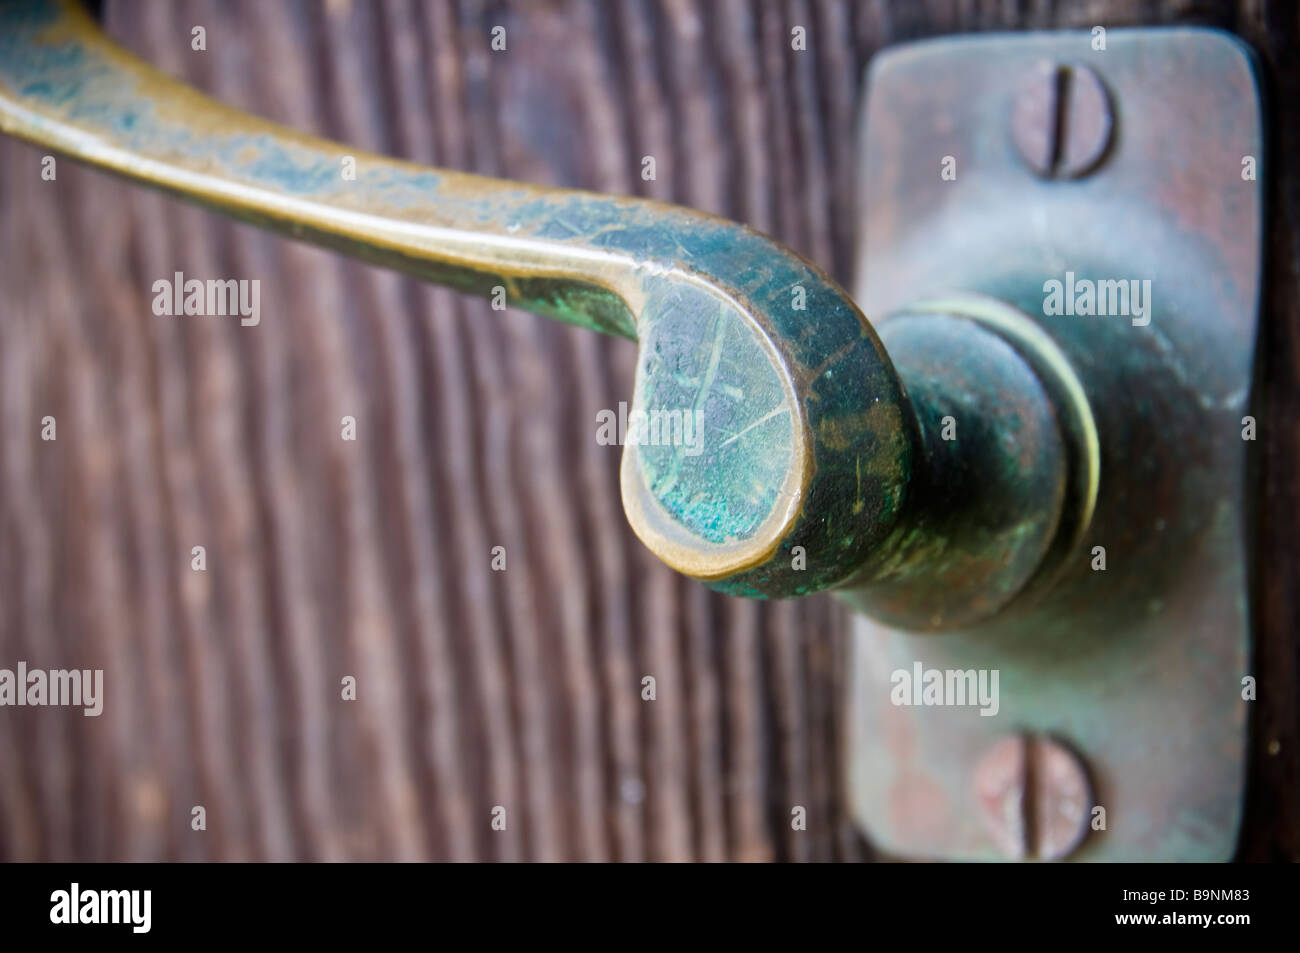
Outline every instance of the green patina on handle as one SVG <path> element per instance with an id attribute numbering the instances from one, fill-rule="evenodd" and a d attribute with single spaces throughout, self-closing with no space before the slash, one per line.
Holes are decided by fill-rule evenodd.
<path id="1" fill-rule="evenodd" d="M 487 295 L 500 286 L 517 307 L 640 342 L 632 414 L 651 425 L 624 448 L 621 478 L 625 510 L 638 536 L 666 563 L 723 591 L 754 597 L 796 596 L 836 585 L 876 561 L 901 538 L 899 524 L 920 443 L 915 415 L 877 337 L 848 296 L 817 268 L 781 245 L 743 226 L 692 210 L 644 200 L 538 187 L 419 166 L 307 136 L 223 105 L 158 72 L 112 43 L 77 4 L 52 0 L 0 1 L 0 130 L 273 230 L 471 293 Z M 355 177 L 343 176 L 344 156 L 355 159 Z"/>

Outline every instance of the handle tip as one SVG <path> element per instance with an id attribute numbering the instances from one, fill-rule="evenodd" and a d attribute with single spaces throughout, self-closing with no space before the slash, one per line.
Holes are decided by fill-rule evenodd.
<path id="1" fill-rule="evenodd" d="M 649 294 L 639 322 L 641 344 L 632 409 L 628 415 L 621 474 L 624 510 L 637 536 L 667 565 L 724 592 L 753 597 L 787 597 L 825 589 L 850 576 L 895 524 L 909 476 L 915 438 L 908 429 L 901 388 L 876 339 L 843 292 L 826 282 L 825 292 L 836 306 L 807 316 L 808 334 L 773 333 L 770 313 L 706 283 L 678 279 Z"/>

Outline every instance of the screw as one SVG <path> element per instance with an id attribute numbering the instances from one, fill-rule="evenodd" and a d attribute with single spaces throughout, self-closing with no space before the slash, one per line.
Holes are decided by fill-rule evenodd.
<path id="1" fill-rule="evenodd" d="M 973 776 L 975 794 L 982 816 L 998 849 L 1011 859 L 1061 860 L 1074 851 L 1086 836 L 1091 798 L 1086 769 L 1077 755 L 1058 741 L 1051 738 L 1014 735 L 998 741 L 980 758 Z"/>
<path id="2" fill-rule="evenodd" d="M 1016 97 L 1012 115 L 1012 136 L 1021 156 L 1031 169 L 1044 178 L 1079 178 L 1093 171 L 1100 163 L 1111 141 L 1114 122 L 1110 98 L 1100 78 L 1088 67 L 1041 62 L 1036 66 Z"/>

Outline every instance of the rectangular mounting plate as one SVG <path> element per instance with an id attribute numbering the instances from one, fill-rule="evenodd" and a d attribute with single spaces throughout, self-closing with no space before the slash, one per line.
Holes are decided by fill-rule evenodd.
<path id="1" fill-rule="evenodd" d="M 1009 855 L 973 784 L 982 757 L 1004 736 L 1037 735 L 1059 739 L 1080 758 L 1089 779 L 1087 835 L 1070 860 L 1231 860 L 1241 817 L 1250 684 L 1245 416 L 1249 411 L 1260 279 L 1262 138 L 1257 77 L 1252 53 L 1228 33 L 1194 28 L 1106 30 L 1099 50 L 1095 32 L 991 35 L 924 41 L 879 54 L 869 70 L 859 174 L 858 302 L 873 324 L 911 302 L 961 291 L 993 295 L 1019 307 L 1063 345 L 1095 404 L 1102 445 L 1098 514 L 1073 559 L 1076 575 L 1095 571 L 1095 547 L 1105 547 L 1118 594 L 1054 603 L 1050 595 L 1028 616 L 970 633 L 911 635 L 856 616 L 850 653 L 848 784 L 854 818 L 872 843 L 887 854 L 914 859 L 997 860 Z M 1089 67 L 1106 89 L 1114 122 L 1109 146 L 1097 168 L 1076 179 L 1039 177 L 1027 164 L 1012 132 L 1012 114 L 1025 83 L 1053 66 Z M 1044 282 L 1069 272 L 1151 280 L 1153 307 L 1149 325 L 1119 334 L 1116 317 L 1045 316 Z M 896 671 L 911 671 L 999 670 L 999 710 L 990 718 L 974 707 L 896 706 L 890 699 Z M 1175 371 L 1187 402 L 1151 407 L 1141 375 L 1113 370 L 1142 348 Z M 1123 429 L 1129 447 L 1158 443 L 1165 412 L 1187 457 L 1162 470 L 1154 451 L 1118 460 L 1110 436 Z M 1104 328 L 1110 342 L 1089 349 L 1091 328 Z"/>

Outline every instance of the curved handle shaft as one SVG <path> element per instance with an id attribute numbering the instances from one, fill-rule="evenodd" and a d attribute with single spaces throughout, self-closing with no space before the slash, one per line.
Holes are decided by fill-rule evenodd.
<path id="1" fill-rule="evenodd" d="M 603 241 L 601 231 L 629 225 L 631 212 L 646 203 L 574 191 L 538 188 L 464 173 L 444 171 L 371 154 L 291 130 L 217 102 L 149 66 L 111 42 L 77 2 L 26 1 L 0 4 L 0 130 L 267 228 L 455 288 L 485 295 L 500 284 L 516 306 L 600 330 L 635 338 L 633 317 L 612 289 L 625 287 L 647 257 L 648 245 L 632 232 L 619 241 Z M 698 214 L 698 223 L 726 228 L 727 223 Z"/>
<path id="2" fill-rule="evenodd" d="M 632 414 L 678 423 L 678 443 L 627 443 L 621 473 L 625 509 L 638 535 L 669 565 L 725 590 L 755 596 L 800 594 L 833 585 L 860 567 L 892 529 L 903 503 L 917 437 L 897 377 L 863 316 L 839 287 L 800 256 L 747 228 L 703 213 L 645 200 L 527 186 L 380 157 L 296 132 L 220 104 L 148 66 L 107 39 L 87 14 L 69 0 L 0 0 L 0 130 L 253 223 L 462 290 L 486 295 L 499 285 L 517 307 L 641 342 Z M 694 442 L 684 443 L 681 425 L 696 422 Z M 789 555 L 796 545 L 804 548 L 801 566 Z"/>

